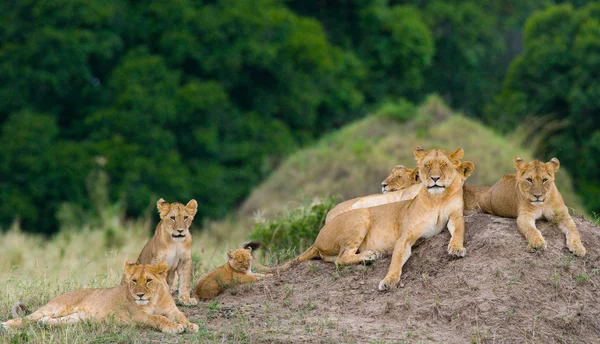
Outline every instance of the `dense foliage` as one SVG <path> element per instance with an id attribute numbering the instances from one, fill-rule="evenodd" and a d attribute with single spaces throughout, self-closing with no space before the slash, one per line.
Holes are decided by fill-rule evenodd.
<path id="1" fill-rule="evenodd" d="M 508 72 L 501 92 L 488 107 L 486 114 L 488 121 L 505 130 L 509 130 L 518 126 L 526 117 L 538 117 L 538 121 L 543 122 L 545 131 L 541 133 L 546 139 L 539 147 L 539 155 L 548 157 L 557 156 L 570 172 L 573 177 L 576 188 L 582 196 L 588 209 L 598 212 L 600 208 L 600 187 L 598 183 L 600 159 L 600 4 L 596 2 L 575 10 L 570 4 L 557 5 L 535 14 L 526 22 L 524 50 L 512 63 Z M 532 135 L 540 135 L 540 131 L 533 131 Z"/>
<path id="2" fill-rule="evenodd" d="M 306 201 L 305 203 L 293 209 L 289 209 L 279 215 L 275 219 L 268 221 L 259 220 L 255 222 L 250 238 L 264 244 L 267 249 L 272 253 L 279 254 L 279 258 L 295 257 L 309 247 L 314 240 L 325 223 L 326 214 L 336 205 L 336 199 L 332 197 L 310 202 Z"/>
<path id="3" fill-rule="evenodd" d="M 199 201 L 199 217 L 220 217 L 237 205 L 286 155 L 317 137 L 363 115 L 378 104 L 394 104 L 400 98 L 419 103 L 427 93 L 437 92 L 453 106 L 477 117 L 498 91 L 507 66 L 522 50 L 523 23 L 533 12 L 551 7 L 555 1 L 360 0 L 354 1 L 249 0 L 161 1 L 71 0 L 0 2 L 0 198 L 0 227 L 5 228 L 17 217 L 25 230 L 50 233 L 57 229 L 57 214 L 69 209 L 71 218 L 94 211 L 93 192 L 96 175 L 108 174 L 110 203 L 119 201 L 131 216 L 152 208 L 157 197 L 185 202 L 192 197 Z M 551 113 L 578 121 L 548 147 L 583 147 L 571 161 L 596 154 L 600 140 L 597 121 L 580 117 L 594 110 L 595 52 L 598 42 L 595 6 L 576 10 L 567 5 L 533 15 L 525 31 L 525 49 L 512 65 L 503 88 L 487 111 L 489 121 L 510 129 L 525 114 Z M 592 209 L 599 209 L 592 196 L 600 193 L 594 183 L 583 184 L 596 175 L 591 162 L 576 177 Z M 538 92 L 535 82 L 552 89 L 557 98 Z M 565 55 L 552 52 L 565 48 Z M 585 0 L 573 4 L 584 7 Z"/>

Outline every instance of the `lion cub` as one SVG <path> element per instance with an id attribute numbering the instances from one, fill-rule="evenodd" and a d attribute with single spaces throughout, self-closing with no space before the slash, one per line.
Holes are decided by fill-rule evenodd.
<path id="1" fill-rule="evenodd" d="M 146 243 L 137 260 L 137 264 L 156 264 L 164 260 L 168 265 L 168 270 L 167 283 L 172 293 L 177 289 L 175 282 L 176 273 L 179 280 L 179 302 L 185 305 L 197 305 L 197 300 L 190 297 L 190 291 L 191 269 L 192 261 L 191 257 L 192 237 L 189 231 L 189 228 L 196 213 L 198 205 L 196 201 L 192 199 L 186 205 L 176 202 L 170 204 L 161 198 L 157 201 L 157 206 L 160 216 L 161 221 L 157 225 L 154 236 Z"/>
<path id="2" fill-rule="evenodd" d="M 533 251 L 546 249 L 546 243 L 540 232 L 535 226 L 535 220 L 542 218 L 556 222 L 561 230 L 566 236 L 566 243 L 569 250 L 578 256 L 583 256 L 587 253 L 581 242 L 579 234 L 559 191 L 556 187 L 554 181 L 555 173 L 560 169 L 560 161 L 556 158 L 552 158 L 549 162 L 543 163 L 537 160 L 526 162 L 518 157 L 513 160 L 518 174 L 506 175 L 493 185 L 491 189 L 480 197 L 480 204 L 484 212 L 505 217 L 516 218 L 519 231 L 524 235 L 528 242 L 528 250 Z"/>
<path id="3" fill-rule="evenodd" d="M 99 321 L 112 320 L 120 324 L 132 324 L 154 328 L 166 333 L 181 333 L 185 329 L 191 332 L 198 332 L 199 326 L 189 322 L 185 315 L 178 310 L 169 292 L 165 279 L 167 275 L 168 267 L 166 263 L 162 262 L 156 266 L 134 264 L 127 260 L 125 264 L 125 283 L 116 287 L 104 289 L 86 289 L 71 291 L 56 297 L 38 310 L 24 318 L 16 318 L 0 324 L 4 328 L 11 329 L 21 327 L 24 321 L 36 321 L 41 324 L 49 325 L 73 324 L 88 321 Z M 19 308 L 26 309 L 22 303 L 17 303 L 13 308 L 13 316 Z"/>
<path id="4" fill-rule="evenodd" d="M 202 276 L 194 288 L 194 296 L 203 299 L 209 299 L 217 296 L 227 287 L 232 285 L 253 282 L 257 281 L 269 275 L 260 274 L 251 272 L 251 266 L 253 258 L 252 253 L 252 247 L 238 249 L 233 252 L 227 252 L 228 261 L 225 265 L 221 266 Z"/>

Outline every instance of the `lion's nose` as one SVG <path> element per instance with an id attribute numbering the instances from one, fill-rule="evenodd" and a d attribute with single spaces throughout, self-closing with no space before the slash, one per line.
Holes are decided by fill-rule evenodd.
<path id="1" fill-rule="evenodd" d="M 389 185 L 386 183 L 381 183 L 382 188 L 386 189 L 385 188 Z"/>
<path id="2" fill-rule="evenodd" d="M 441 178 L 438 176 L 434 177 L 434 176 L 429 177 L 435 182 L 436 182 Z"/>
<path id="3" fill-rule="evenodd" d="M 138 298 L 142 298 L 145 294 L 146 293 L 136 293 L 136 295 Z"/>
<path id="4" fill-rule="evenodd" d="M 537 195 L 538 194 L 534 194 L 534 197 L 536 197 L 536 199 L 539 199 L 543 196 L 541 194 Z"/>
<path id="5" fill-rule="evenodd" d="M 181 233 L 186 229 L 177 229 L 178 232 Z"/>

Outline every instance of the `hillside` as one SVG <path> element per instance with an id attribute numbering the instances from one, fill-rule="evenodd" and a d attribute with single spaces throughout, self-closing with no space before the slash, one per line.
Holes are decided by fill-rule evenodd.
<path id="1" fill-rule="evenodd" d="M 336 269 L 335 265 L 316 260 L 300 264 L 291 270 L 263 281 L 231 289 L 212 302 L 201 302 L 198 308 L 189 308 L 184 311 L 195 321 L 205 325 L 214 335 L 211 339 L 232 342 L 319 342 L 380 343 L 389 342 L 412 343 L 542 343 L 569 342 L 596 343 L 600 335 L 600 277 L 598 262 L 600 255 L 599 227 L 576 215 L 575 220 L 588 254 L 583 258 L 576 258 L 566 251 L 564 236 L 555 225 L 542 221 L 537 224 L 548 243 L 548 250 L 540 253 L 526 253 L 526 242 L 517 229 L 515 220 L 482 214 L 466 217 L 466 257 L 458 259 L 449 256 L 445 250 L 450 236 L 447 231 L 417 246 L 405 266 L 401 281 L 405 286 L 386 293 L 379 292 L 376 287 L 386 273 L 390 258 L 383 259 L 370 266 L 360 265 Z"/>
<path id="2" fill-rule="evenodd" d="M 269 216 L 286 207 L 294 206 L 299 199 L 336 195 L 342 200 L 380 192 L 380 183 L 395 165 L 415 166 L 412 150 L 417 144 L 427 149 L 437 147 L 451 151 L 461 146 L 465 151 L 465 159 L 475 163 L 475 172 L 466 182 L 481 185 L 491 185 L 504 174 L 514 173 L 513 158 L 519 156 L 526 160 L 532 159 L 532 153 L 521 146 L 518 138 L 501 136 L 478 122 L 451 112 L 437 97 L 432 96 L 419 108 L 415 119 L 405 123 L 376 114 L 349 125 L 323 138 L 313 146 L 293 154 L 264 182 L 254 190 L 240 208 L 241 215 L 246 216 L 257 212 Z M 564 168 L 558 172 L 556 183 L 568 206 L 581 214 L 584 210 L 572 187 L 570 179 Z"/>

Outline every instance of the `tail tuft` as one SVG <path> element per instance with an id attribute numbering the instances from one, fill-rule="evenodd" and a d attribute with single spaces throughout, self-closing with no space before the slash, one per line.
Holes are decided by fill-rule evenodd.
<path id="1" fill-rule="evenodd" d="M 254 251 L 258 250 L 262 245 L 262 243 L 260 242 L 246 242 L 242 244 L 242 248 L 246 249 L 251 248 L 253 252 Z"/>
<path id="2" fill-rule="evenodd" d="M 21 316 L 19 313 L 19 311 L 21 311 L 25 313 L 26 315 L 31 313 L 31 311 L 27 308 L 25 304 L 21 302 L 16 302 L 11 309 L 11 312 L 13 319 L 20 318 Z"/>

